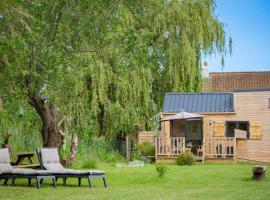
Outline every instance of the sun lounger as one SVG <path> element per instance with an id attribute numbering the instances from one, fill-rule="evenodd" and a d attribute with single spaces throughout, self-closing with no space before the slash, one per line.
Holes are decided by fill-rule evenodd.
<path id="1" fill-rule="evenodd" d="M 104 171 L 98 170 L 82 170 L 68 169 L 64 168 L 62 164 L 60 162 L 58 151 L 56 148 L 43 148 L 39 149 L 36 149 L 40 164 L 41 168 L 43 169 L 52 171 L 56 178 L 62 178 L 63 180 L 63 184 L 65 187 L 67 178 L 78 178 L 78 185 L 81 186 L 81 179 L 83 178 L 87 178 L 89 183 L 89 186 L 91 189 L 92 185 L 92 179 L 95 178 L 99 178 L 103 179 L 103 183 L 105 188 L 107 187 L 107 184 L 105 175 Z"/>
<path id="2" fill-rule="evenodd" d="M 29 187 L 31 185 L 31 181 L 32 179 L 36 179 L 36 185 L 39 189 L 40 188 L 40 184 L 42 179 L 48 179 L 48 178 L 53 180 L 53 184 L 56 188 L 56 179 L 52 172 L 50 171 L 43 170 L 23 169 L 17 169 L 12 167 L 10 163 L 10 160 L 9 151 L 6 147 L 5 149 L 0 149 L 0 179 L 4 179 L 4 185 L 7 185 L 8 179 L 12 179 L 12 183 L 13 187 L 15 184 L 15 180 L 19 178 L 26 178 L 28 179 L 28 183 Z"/>

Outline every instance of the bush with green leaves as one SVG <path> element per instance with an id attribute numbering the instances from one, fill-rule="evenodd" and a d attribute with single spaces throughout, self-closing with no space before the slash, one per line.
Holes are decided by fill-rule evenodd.
<path id="1" fill-rule="evenodd" d="M 157 163 L 156 166 L 156 170 L 158 174 L 158 177 L 163 177 L 166 173 L 168 171 L 168 167 L 165 165 L 161 163 Z"/>
<path id="2" fill-rule="evenodd" d="M 138 145 L 138 150 L 140 155 L 143 156 L 154 156 L 155 154 L 155 146 L 149 142 L 147 141 L 143 142 L 143 143 Z"/>
<path id="3" fill-rule="evenodd" d="M 178 156 L 176 162 L 177 160 L 177 165 L 191 165 L 195 164 L 195 156 L 192 154 L 188 152 L 184 152 L 182 153 Z"/>
<path id="4" fill-rule="evenodd" d="M 97 163 L 95 159 L 92 159 L 88 160 L 84 162 L 82 167 L 86 169 L 97 169 Z"/>

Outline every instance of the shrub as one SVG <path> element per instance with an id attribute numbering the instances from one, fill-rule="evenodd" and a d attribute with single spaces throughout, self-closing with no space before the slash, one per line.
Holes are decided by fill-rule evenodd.
<path id="1" fill-rule="evenodd" d="M 181 153 L 177 158 L 177 164 L 180 165 L 193 165 L 195 163 L 195 159 L 194 155 L 190 154 L 192 153 L 185 152 L 183 153 Z"/>
<path id="2" fill-rule="evenodd" d="M 147 141 L 146 141 L 141 144 L 139 144 L 138 149 L 139 152 L 141 156 L 154 156 L 155 154 L 155 146 L 149 142 Z"/>
<path id="3" fill-rule="evenodd" d="M 159 163 L 157 164 L 156 165 L 156 170 L 158 174 L 158 177 L 163 177 L 168 170 L 168 167 L 166 165 Z"/>
<path id="4" fill-rule="evenodd" d="M 96 169 L 97 168 L 97 164 L 96 160 L 92 159 L 89 159 L 91 160 L 87 160 L 85 163 L 84 161 L 83 168 L 92 169 Z"/>
<path id="5" fill-rule="evenodd" d="M 118 159 L 116 155 L 112 153 L 109 153 L 108 155 L 107 153 L 106 162 L 110 163 L 114 163 L 117 162 Z"/>

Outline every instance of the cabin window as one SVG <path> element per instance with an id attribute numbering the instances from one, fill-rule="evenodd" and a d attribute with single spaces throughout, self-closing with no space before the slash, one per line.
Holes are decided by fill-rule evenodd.
<path id="1" fill-rule="evenodd" d="M 200 124 L 193 124 L 191 127 L 191 132 L 197 135 L 201 134 L 200 133 Z"/>
<path id="2" fill-rule="evenodd" d="M 235 137 L 235 129 L 237 129 L 242 130 L 247 132 L 247 138 L 249 138 L 249 122 L 247 121 L 227 121 L 226 124 L 226 137 Z"/>

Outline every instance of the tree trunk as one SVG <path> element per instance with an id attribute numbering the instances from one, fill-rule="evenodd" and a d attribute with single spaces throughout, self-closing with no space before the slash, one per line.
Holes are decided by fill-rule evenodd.
<path id="1" fill-rule="evenodd" d="M 58 148 L 59 153 L 60 149 L 63 144 L 64 144 L 65 136 L 64 134 L 59 128 L 62 122 L 64 121 L 65 117 L 64 118 L 62 117 L 58 122 L 57 113 L 57 108 L 53 104 L 47 105 L 42 98 L 37 95 L 29 94 L 29 102 L 31 106 L 33 106 L 39 115 L 42 121 L 41 133 L 42 135 L 43 143 L 43 147 L 54 147 Z M 70 152 L 66 160 L 62 159 L 61 155 L 60 157 L 61 161 L 64 165 L 70 165 L 73 160 L 77 150 L 78 140 L 77 136 L 74 133 L 72 136 Z"/>
<path id="2" fill-rule="evenodd" d="M 74 134 L 72 134 L 71 144 L 70 151 L 70 152 L 67 158 L 64 163 L 66 166 L 72 165 L 71 164 L 74 158 L 77 151 L 78 139 L 76 135 Z"/>
<path id="3" fill-rule="evenodd" d="M 30 95 L 30 105 L 32 105 L 35 109 L 39 115 L 42 121 L 41 133 L 42 135 L 43 143 L 43 147 L 57 147 L 59 150 L 60 146 L 63 144 L 63 140 L 62 133 L 61 135 L 58 128 L 57 115 L 57 109 L 53 104 L 47 105 L 45 103 L 43 99 L 37 95 Z"/>

